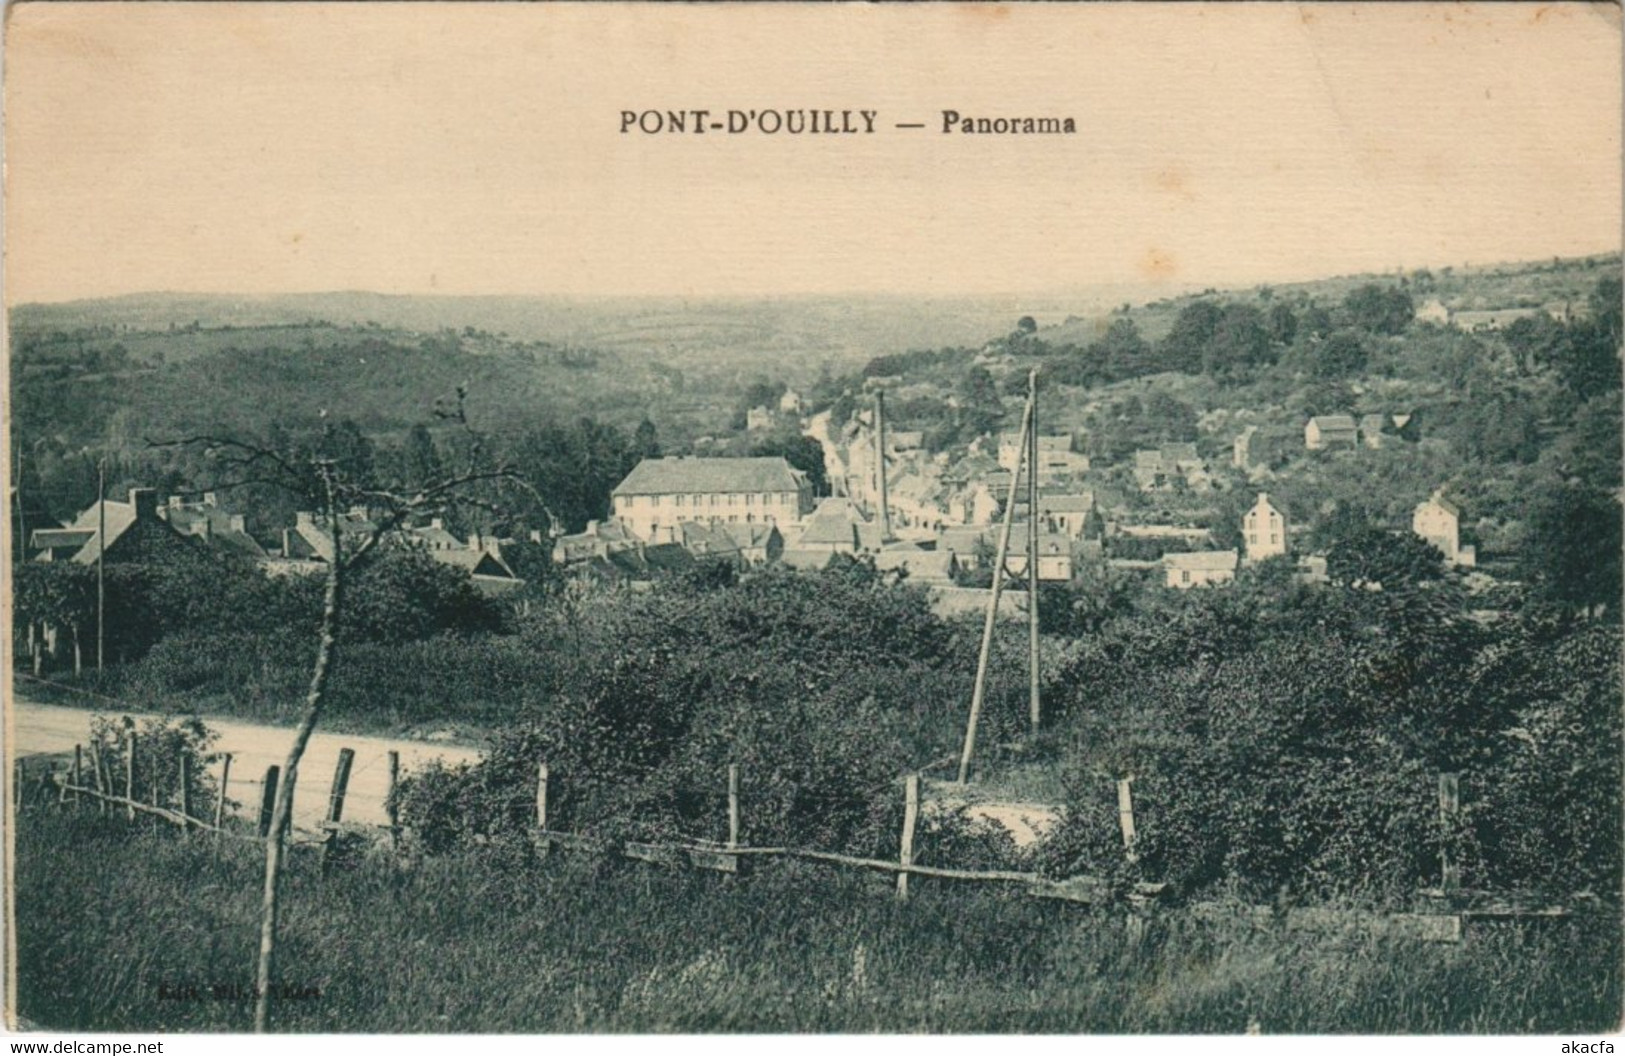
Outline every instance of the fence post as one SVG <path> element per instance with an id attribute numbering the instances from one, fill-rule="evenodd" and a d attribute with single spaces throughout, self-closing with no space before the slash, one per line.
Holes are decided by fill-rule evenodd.
<path id="1" fill-rule="evenodd" d="M 1459 808 L 1459 775 L 1455 773 L 1440 773 L 1439 778 L 1439 810 L 1441 834 L 1441 889 L 1446 895 L 1455 894 L 1460 887 L 1459 866 L 1452 851 L 1455 832 L 1455 823 Z"/>
<path id="2" fill-rule="evenodd" d="M 111 793 L 110 780 L 99 746 L 99 741 L 91 741 L 89 748 L 89 753 L 97 790 L 100 794 L 96 800 L 99 815 L 105 816 L 109 805 L 104 797 Z"/>
<path id="3" fill-rule="evenodd" d="M 191 757 L 183 748 L 180 760 L 180 808 L 183 820 L 179 823 L 183 832 L 188 831 L 192 815 L 191 774 Z"/>
<path id="4" fill-rule="evenodd" d="M 214 827 L 218 830 L 223 830 L 232 758 L 231 753 L 224 753 L 223 764 L 214 819 Z"/>
<path id="5" fill-rule="evenodd" d="M 1117 780 L 1119 820 L 1127 861 L 1131 863 L 1137 862 L 1138 856 L 1135 846 L 1136 835 L 1131 788 L 1132 776 Z"/>
<path id="6" fill-rule="evenodd" d="M 272 765 L 267 768 L 262 788 L 261 802 L 258 826 L 258 834 L 261 839 L 270 837 L 270 829 L 280 774 L 280 766 Z"/>
<path id="7" fill-rule="evenodd" d="M 355 752 L 347 747 L 340 750 L 331 788 L 329 804 L 325 827 L 327 831 L 322 850 L 322 868 L 325 875 L 328 868 L 330 856 L 339 836 L 339 827 Z"/>
<path id="8" fill-rule="evenodd" d="M 539 764 L 538 771 L 538 784 L 536 797 L 537 828 L 545 833 L 548 829 L 548 803 L 549 781 L 549 765 L 544 761 Z"/>
<path id="9" fill-rule="evenodd" d="M 400 758 L 398 750 L 389 750 L 388 755 L 388 786 L 385 802 L 390 834 L 391 850 L 398 850 L 399 838 L 399 808 L 397 797 Z"/>
<path id="10" fill-rule="evenodd" d="M 26 776 L 24 760 L 20 757 L 15 760 L 13 771 L 12 792 L 12 799 L 14 810 L 20 812 L 23 805 L 23 797 Z"/>
<path id="11" fill-rule="evenodd" d="M 918 814 L 919 775 L 914 773 L 908 775 L 905 780 L 905 810 L 900 849 L 900 865 L 906 868 L 912 866 L 914 858 L 914 838 Z M 909 872 L 900 870 L 897 879 L 897 899 L 906 901 L 909 896 Z"/>
<path id="12" fill-rule="evenodd" d="M 739 800 L 738 769 L 737 764 L 729 764 L 727 773 L 728 787 L 728 831 L 727 848 L 731 851 L 737 849 L 738 845 L 740 823 Z"/>
<path id="13" fill-rule="evenodd" d="M 75 788 L 82 787 L 82 745 L 75 743 L 74 756 L 72 765 L 70 785 Z M 76 791 L 69 796 L 65 785 L 63 800 L 71 798 L 76 803 L 80 801 L 82 795 Z"/>
<path id="14" fill-rule="evenodd" d="M 127 733 L 126 743 L 127 747 L 125 791 L 127 820 L 133 823 L 136 817 L 135 804 L 135 760 L 137 745 L 137 735 L 132 727 Z"/>

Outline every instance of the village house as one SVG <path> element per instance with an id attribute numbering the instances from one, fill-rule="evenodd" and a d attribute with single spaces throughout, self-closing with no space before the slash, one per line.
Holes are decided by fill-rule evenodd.
<path id="1" fill-rule="evenodd" d="M 618 520 L 610 519 L 605 521 L 589 520 L 583 532 L 563 535 L 555 539 L 551 556 L 555 563 L 568 566 L 598 558 L 606 558 L 612 553 L 637 548 L 641 542 Z"/>
<path id="2" fill-rule="evenodd" d="M 1459 509 L 1438 491 L 1414 509 L 1412 531 L 1437 549 L 1452 566 L 1470 567 L 1476 565 L 1476 548 L 1459 544 Z"/>
<path id="3" fill-rule="evenodd" d="M 1449 325 L 1452 311 L 1435 298 L 1429 300 L 1415 310 L 1414 319 L 1419 322 L 1435 324 L 1441 326 Z"/>
<path id="4" fill-rule="evenodd" d="M 871 554 L 880 552 L 885 541 L 879 524 L 874 523 L 846 497 L 831 497 L 821 501 L 817 509 L 806 521 L 787 549 L 828 554 Z"/>
<path id="5" fill-rule="evenodd" d="M 1252 439 L 1257 431 L 1257 425 L 1250 425 L 1240 434 L 1234 438 L 1232 445 L 1232 467 L 1246 471 L 1251 468 L 1250 450 Z"/>
<path id="6" fill-rule="evenodd" d="M 1359 440 L 1369 449 L 1381 449 L 1386 439 L 1384 432 L 1390 420 L 1386 415 L 1374 413 L 1361 415 L 1358 421 Z"/>
<path id="7" fill-rule="evenodd" d="M 1514 307 L 1483 310 L 1469 310 L 1453 312 L 1451 323 L 1459 329 L 1471 332 L 1484 332 L 1501 330 L 1520 319 L 1542 314 L 1542 309 L 1530 307 Z"/>
<path id="8" fill-rule="evenodd" d="M 157 509 L 158 516 L 184 535 L 195 537 L 212 546 L 257 560 L 263 560 L 267 555 L 266 550 L 246 531 L 246 521 L 243 515 L 230 513 L 221 506 L 216 491 L 204 492 L 199 500 L 188 502 L 180 495 L 171 495 L 166 502 Z"/>
<path id="9" fill-rule="evenodd" d="M 157 493 L 153 489 L 131 488 L 126 502 L 103 499 L 84 510 L 67 526 L 54 529 L 37 529 L 30 533 L 30 548 L 35 551 L 34 560 L 46 562 L 67 560 L 80 564 L 94 564 L 99 558 L 106 562 L 139 561 L 186 546 L 189 533 L 180 532 L 160 515 Z M 100 536 L 105 526 L 105 542 Z"/>
<path id="10" fill-rule="evenodd" d="M 1039 494 L 1039 521 L 1047 530 L 1061 533 L 1074 540 L 1081 539 L 1085 532 L 1090 515 L 1094 509 L 1094 496 L 1092 491 L 1082 491 L 1077 493 Z"/>
<path id="11" fill-rule="evenodd" d="M 746 427 L 748 431 L 755 432 L 772 430 L 775 421 L 773 412 L 765 406 L 761 406 L 748 409 L 746 415 Z"/>
<path id="12" fill-rule="evenodd" d="M 1287 534 L 1285 517 L 1269 501 L 1267 494 L 1260 492 L 1255 504 L 1243 517 L 1242 529 L 1247 562 L 1256 562 L 1271 557 L 1283 555 L 1287 552 Z"/>
<path id="13" fill-rule="evenodd" d="M 1177 589 L 1189 589 L 1194 587 L 1226 585 L 1233 582 L 1238 563 L 1238 554 L 1235 550 L 1175 553 L 1163 555 L 1162 563 L 1165 573 L 1165 586 Z"/>
<path id="14" fill-rule="evenodd" d="M 1160 449 L 1144 449 L 1136 451 L 1133 472 L 1135 481 L 1140 490 L 1149 492 L 1172 489 L 1178 484 L 1197 490 L 1205 489 L 1208 484 L 1207 466 L 1197 452 L 1194 443 L 1178 442 L 1163 445 Z"/>
<path id="15" fill-rule="evenodd" d="M 936 546 L 939 553 L 953 553 L 960 568 L 968 570 L 983 567 L 996 556 L 1003 529 L 999 526 L 947 528 L 938 533 Z M 1040 525 L 1038 530 L 1039 560 L 1038 568 L 1040 581 L 1065 582 L 1074 577 L 1073 540 L 1064 533 L 1047 531 Z M 1027 521 L 1012 523 L 1005 569 L 1012 575 L 1024 575 L 1027 566 L 1030 525 Z"/>
<path id="16" fill-rule="evenodd" d="M 780 397 L 778 408 L 781 413 L 801 416 L 804 409 L 804 403 L 802 397 L 792 389 L 787 389 Z"/>
<path id="17" fill-rule="evenodd" d="M 941 587 L 952 586 L 960 569 L 959 560 L 953 552 L 924 550 L 918 547 L 897 547 L 883 550 L 874 556 L 875 567 L 879 571 L 886 572 L 899 571 L 906 573 L 910 583 Z"/>
<path id="18" fill-rule="evenodd" d="M 1308 450 L 1324 450 L 1339 446 L 1355 447 L 1358 443 L 1358 429 L 1353 417 L 1347 414 L 1313 416 L 1307 423 L 1304 431 L 1305 445 Z"/>
<path id="19" fill-rule="evenodd" d="M 752 458 L 659 458 L 642 460 L 612 492 L 614 516 L 643 542 L 677 542 L 677 526 L 683 522 L 792 524 L 812 509 L 812 491 L 806 476 L 781 457 Z"/>

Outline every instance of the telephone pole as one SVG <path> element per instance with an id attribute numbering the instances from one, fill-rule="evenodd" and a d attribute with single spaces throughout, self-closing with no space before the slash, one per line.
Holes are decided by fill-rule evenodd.
<path id="1" fill-rule="evenodd" d="M 98 511 L 97 558 L 97 669 L 100 673 L 104 669 L 105 621 L 104 560 L 107 545 L 106 534 L 105 495 L 105 453 L 98 461 L 98 483 L 97 506 Z"/>
<path id="2" fill-rule="evenodd" d="M 1038 471 L 1039 454 L 1037 408 L 1037 368 L 1033 368 L 1028 377 L 1029 430 L 1026 437 L 1027 451 L 1029 523 L 1027 564 L 1029 595 L 1028 604 L 1030 679 L 1029 687 L 1031 732 L 1035 737 L 1039 731 L 1041 717 L 1039 611 L 1039 529 L 1040 525 Z"/>

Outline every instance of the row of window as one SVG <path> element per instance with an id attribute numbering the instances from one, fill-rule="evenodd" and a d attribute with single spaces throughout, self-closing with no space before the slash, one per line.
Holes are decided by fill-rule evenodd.
<path id="1" fill-rule="evenodd" d="M 617 499 L 619 509 L 629 509 L 639 506 L 656 507 L 664 503 L 680 508 L 692 505 L 697 508 L 706 506 L 737 505 L 742 500 L 745 506 L 755 506 L 759 500 L 762 505 L 791 505 L 795 499 L 795 493 L 715 493 L 707 495 L 692 494 L 624 496 Z"/>

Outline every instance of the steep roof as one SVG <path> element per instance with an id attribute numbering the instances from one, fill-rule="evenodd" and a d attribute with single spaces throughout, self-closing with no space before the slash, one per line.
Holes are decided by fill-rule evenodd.
<path id="1" fill-rule="evenodd" d="M 1434 494 L 1430 499 L 1419 505 L 1424 506 L 1431 504 L 1436 506 L 1450 515 L 1459 517 L 1460 509 L 1453 503 L 1449 500 L 1438 494 Z"/>
<path id="2" fill-rule="evenodd" d="M 1039 509 L 1041 513 L 1088 512 L 1094 508 L 1094 496 L 1092 491 L 1084 491 L 1080 493 L 1039 495 Z"/>
<path id="3" fill-rule="evenodd" d="M 1353 416 L 1345 414 L 1331 415 L 1315 416 L 1311 420 L 1320 431 L 1352 431 L 1357 427 Z"/>
<path id="4" fill-rule="evenodd" d="M 752 458 L 663 458 L 642 460 L 614 490 L 613 495 L 646 495 L 712 493 L 748 493 L 793 492 L 799 489 L 802 478 L 783 457 L 756 457 Z"/>
<path id="5" fill-rule="evenodd" d="M 1223 550 L 1165 554 L 1163 560 L 1165 567 L 1178 570 L 1195 571 L 1234 571 L 1238 564 L 1238 553 L 1234 550 Z"/>

